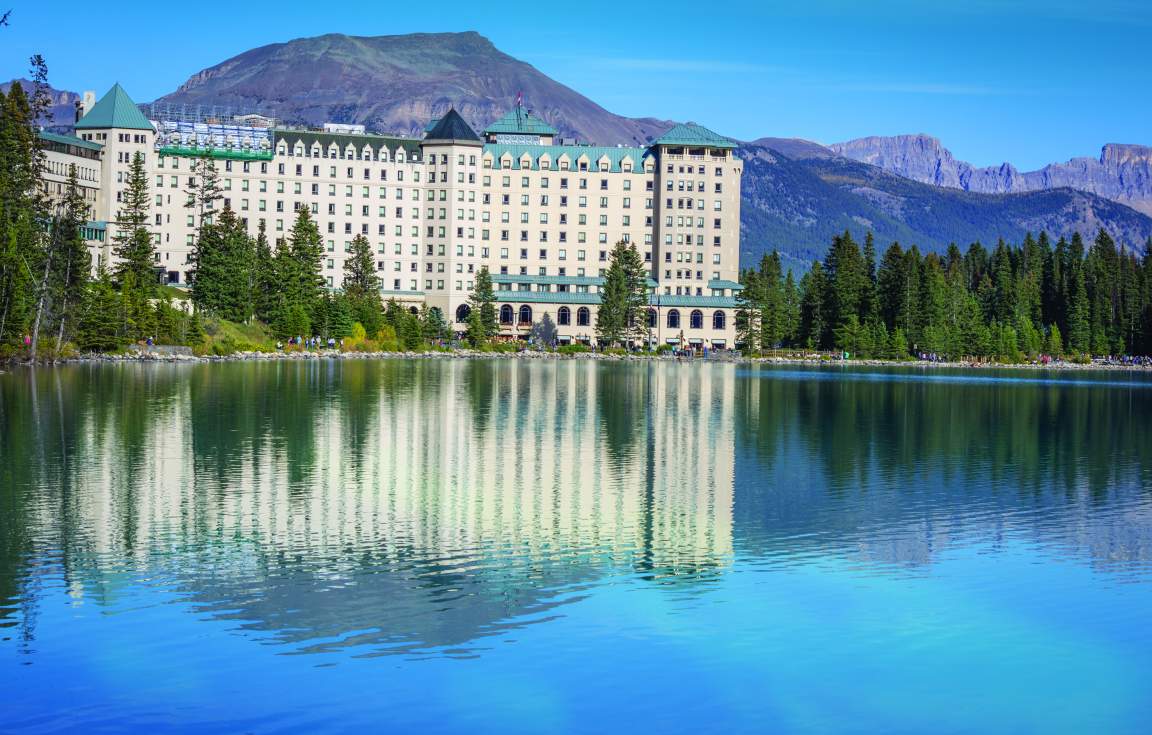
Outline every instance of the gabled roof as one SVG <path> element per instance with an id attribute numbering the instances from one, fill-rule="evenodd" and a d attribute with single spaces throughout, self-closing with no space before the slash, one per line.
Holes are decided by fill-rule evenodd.
<path id="1" fill-rule="evenodd" d="M 314 144 L 319 144 L 325 151 L 334 143 L 342 152 L 350 144 L 359 151 L 366 145 L 378 150 L 384 146 L 392 151 L 403 148 L 409 156 L 419 154 L 419 141 L 415 139 L 365 133 L 335 133 L 277 128 L 273 130 L 274 146 L 283 141 L 290 150 L 299 142 L 309 151 Z"/>
<path id="2" fill-rule="evenodd" d="M 493 123 L 485 130 L 485 134 L 506 134 L 557 135 L 557 130 L 522 107 L 517 105 L 500 119 Z"/>
<path id="3" fill-rule="evenodd" d="M 653 145 L 664 145 L 721 148 L 736 148 L 735 142 L 708 129 L 693 123 L 676 124 L 655 140 Z"/>
<path id="4" fill-rule="evenodd" d="M 450 109 L 425 136 L 424 141 L 442 140 L 447 141 L 459 141 L 477 143 L 482 142 L 475 132 L 454 109 Z"/>
<path id="5" fill-rule="evenodd" d="M 154 128 L 121 86 L 117 82 L 75 125 L 75 129 L 105 129 L 112 128 L 150 130 Z"/>

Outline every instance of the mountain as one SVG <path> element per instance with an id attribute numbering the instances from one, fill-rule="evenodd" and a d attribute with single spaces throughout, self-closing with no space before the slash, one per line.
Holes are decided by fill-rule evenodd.
<path id="1" fill-rule="evenodd" d="M 70 132 L 75 121 L 75 105 L 81 96 L 75 92 L 60 90 L 48 87 L 51 103 L 46 118 L 42 122 L 43 126 L 51 132 Z M 6 94 L 14 82 L 19 81 L 27 94 L 32 92 L 33 83 L 24 77 L 6 82 L 0 83 L 0 91 Z"/>
<path id="2" fill-rule="evenodd" d="M 823 256 L 832 235 L 851 229 L 858 237 L 872 230 L 880 248 L 893 241 L 939 252 L 953 242 L 963 247 L 976 240 L 992 246 L 1000 237 L 1018 244 L 1028 232 L 1046 231 L 1053 237 L 1068 236 L 1077 231 L 1090 238 L 1102 227 L 1128 248 L 1141 251 L 1146 238 L 1152 237 L 1152 217 L 1102 197 L 1067 187 L 1010 194 L 982 194 L 922 183 L 868 164 L 800 146 L 793 149 L 794 158 L 758 141 L 737 149 L 745 164 L 742 198 L 742 263 L 751 263 L 773 248 L 804 264 Z"/>
<path id="3" fill-rule="evenodd" d="M 547 77 L 531 65 L 501 52 L 486 38 L 474 32 L 365 37 L 332 34 L 263 46 L 243 53 L 193 75 L 174 92 L 158 99 L 156 103 L 221 105 L 273 115 L 286 122 L 316 125 L 325 122 L 359 123 L 379 132 L 419 134 L 428 122 L 454 107 L 468 122 L 481 129 L 507 111 L 522 92 L 525 105 L 565 135 L 605 145 L 644 143 L 670 127 L 670 123 L 649 119 L 631 119 L 611 113 L 575 91 Z"/>
<path id="4" fill-rule="evenodd" d="M 886 137 L 873 136 L 832 145 L 828 148 L 838 154 L 924 183 L 982 193 L 1002 193 L 1023 192 L 1069 187 L 1096 194 L 1152 215 L 1152 147 L 1130 144 L 1109 144 L 1104 146 L 1098 158 L 1082 157 L 1048 165 L 1037 171 L 1021 172 L 1009 163 L 980 168 L 959 160 L 935 138 L 923 134 Z"/>

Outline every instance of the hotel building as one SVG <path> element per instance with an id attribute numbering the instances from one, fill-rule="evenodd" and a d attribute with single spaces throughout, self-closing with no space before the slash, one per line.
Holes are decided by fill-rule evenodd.
<path id="1" fill-rule="evenodd" d="M 111 259 L 111 243 L 132 157 L 144 154 L 154 203 L 152 217 L 158 272 L 167 283 L 185 284 L 198 225 L 195 212 L 185 206 L 196 160 L 213 160 L 221 179 L 223 201 L 243 219 L 253 236 L 262 221 L 274 245 L 286 239 L 298 208 L 308 207 L 318 224 L 326 249 L 321 271 L 330 287 L 339 288 L 352 238 L 362 234 L 372 243 L 384 298 L 439 309 L 449 323 L 462 330 L 476 273 L 487 265 L 495 285 L 502 336 L 522 336 L 547 312 L 557 324 L 561 342 L 594 341 L 599 291 L 614 243 L 633 242 L 650 270 L 650 332 L 653 342 L 729 348 L 735 343 L 734 294 L 738 290 L 741 163 L 730 140 L 694 124 L 677 124 L 646 147 L 598 146 L 560 142 L 556 130 L 519 105 L 478 133 L 455 110 L 429 124 L 422 139 L 364 133 L 363 126 L 329 124 L 319 131 L 277 127 L 265 119 L 200 122 L 149 120 L 118 84 L 77 119 L 75 147 L 98 148 L 92 221 L 108 235 L 93 243 L 98 261 Z"/>

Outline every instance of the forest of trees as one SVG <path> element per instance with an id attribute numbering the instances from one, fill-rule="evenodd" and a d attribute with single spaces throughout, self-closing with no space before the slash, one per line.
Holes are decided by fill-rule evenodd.
<path id="1" fill-rule="evenodd" d="M 897 359 L 929 353 L 940 358 L 1014 361 L 1042 356 L 1152 355 L 1152 238 L 1146 243 L 1142 257 L 1121 250 L 1107 233 L 1100 231 L 1090 246 L 1077 234 L 1053 243 L 1045 232 L 1014 247 L 1001 241 L 990 251 L 977 241 L 963 251 L 954 244 L 941 256 L 892 243 L 878 259 L 870 233 L 861 247 L 848 232 L 834 238 L 823 261 L 816 261 L 798 282 L 790 271 L 783 275 L 778 253 L 764 257 L 757 268 L 743 272 L 737 319 L 738 340 L 752 353 L 783 347 L 845 351 L 856 357 Z"/>

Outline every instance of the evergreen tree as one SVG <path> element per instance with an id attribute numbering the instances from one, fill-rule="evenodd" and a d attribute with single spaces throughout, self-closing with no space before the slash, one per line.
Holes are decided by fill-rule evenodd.
<path id="1" fill-rule="evenodd" d="M 297 209 L 297 216 L 287 242 L 276 250 L 275 269 L 279 292 L 279 296 L 273 308 L 272 328 L 278 337 L 311 336 L 313 324 L 325 321 L 323 316 L 325 287 L 321 272 L 321 263 L 323 252 L 321 235 L 307 207 Z"/>
<path id="2" fill-rule="evenodd" d="M 54 225 L 54 232 L 59 238 L 62 246 L 57 261 L 58 276 L 56 282 L 58 307 L 56 315 L 56 352 L 60 352 L 66 337 L 71 335 L 75 312 L 79 310 L 91 274 L 91 257 L 82 231 L 88 219 L 89 209 L 78 182 L 76 169 L 73 164 L 69 169 L 68 184 L 63 202 Z"/>
<path id="3" fill-rule="evenodd" d="M 492 281 L 487 266 L 482 266 L 477 273 L 469 302 L 470 310 L 469 319 L 467 324 L 468 340 L 473 347 L 478 347 L 486 343 L 498 334 L 499 328 L 495 303 L 495 296 Z"/>
<path id="4" fill-rule="evenodd" d="M 128 342 L 123 333 L 121 311 L 121 298 L 114 286 L 109 271 L 102 266 L 94 280 L 85 287 L 79 311 L 75 339 L 77 348 L 86 351 L 108 352 L 122 348 Z"/>
<path id="5" fill-rule="evenodd" d="M 422 329 L 424 335 L 430 340 L 442 341 L 452 338 L 452 331 L 449 324 L 446 321 L 440 309 L 435 307 L 429 308 L 425 305 L 422 309 L 421 315 Z"/>
<path id="6" fill-rule="evenodd" d="M 201 230 L 214 221 L 215 203 L 223 198 L 220 183 L 220 178 L 214 161 L 206 157 L 192 158 L 188 180 L 188 188 L 184 189 L 187 197 L 185 206 L 194 212 L 194 226 Z"/>
<path id="7" fill-rule="evenodd" d="M 250 281 L 252 292 L 251 300 L 256 317 L 266 323 L 271 323 L 274 318 L 280 295 L 277 261 L 268 242 L 265 223 L 262 218 L 259 223 L 257 236 L 253 244 L 253 266 L 250 275 Z"/>
<path id="8" fill-rule="evenodd" d="M 647 305 L 648 301 L 647 272 L 634 245 L 621 240 L 615 246 L 610 255 L 609 265 L 601 291 L 601 302 L 597 313 L 596 334 L 601 345 L 627 344 L 633 338 L 642 339 L 647 330 Z"/>
<path id="9" fill-rule="evenodd" d="M 1071 278 L 1072 283 L 1068 309 L 1068 321 L 1069 325 L 1068 344 L 1071 351 L 1077 354 L 1088 354 L 1091 350 L 1091 329 L 1089 319 L 1089 305 L 1083 265 L 1076 265 Z"/>
<path id="10" fill-rule="evenodd" d="M 741 344 L 747 353 L 755 355 L 761 353 L 763 349 L 761 338 L 762 334 L 762 320 L 764 297 L 760 275 L 756 270 L 748 269 L 741 276 L 742 289 L 736 292 L 735 300 L 736 304 L 735 323 L 737 343 Z"/>
<path id="11" fill-rule="evenodd" d="M 833 331 L 847 325 L 851 317 L 855 317 L 858 325 L 863 315 L 862 308 L 867 304 L 869 284 L 868 270 L 858 245 L 847 231 L 842 235 L 834 237 L 831 246 L 825 259 L 825 267 L 827 282 L 826 316 L 828 321 L 824 328 Z"/>
<path id="12" fill-rule="evenodd" d="M 824 312 L 824 303 L 827 286 L 824 270 L 819 261 L 815 261 L 807 274 L 800 281 L 800 324 L 798 332 L 798 342 L 810 349 L 819 349 L 823 347 L 822 341 L 824 338 L 826 322 Z"/>
<path id="13" fill-rule="evenodd" d="M 252 271 L 256 258 L 255 246 L 243 223 L 230 208 L 226 207 L 215 221 L 202 224 L 191 257 L 192 267 L 189 273 L 192 300 L 198 309 L 231 321 L 246 322 L 254 313 L 252 295 Z"/>
<path id="14" fill-rule="evenodd" d="M 383 323 L 383 303 L 381 295 L 381 282 L 376 274 L 375 261 L 368 239 L 362 235 L 358 235 L 352 240 L 350 256 L 344 261 L 344 276 L 343 285 L 344 293 L 348 296 L 355 319 L 362 324 L 367 334 L 375 335 Z"/>

